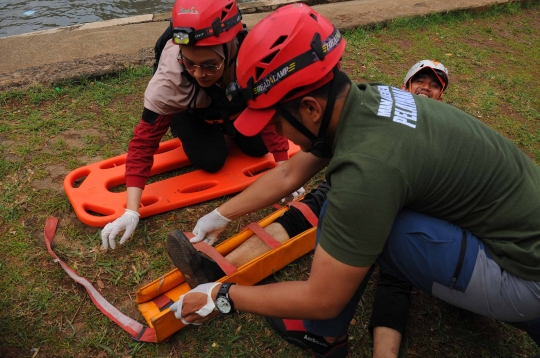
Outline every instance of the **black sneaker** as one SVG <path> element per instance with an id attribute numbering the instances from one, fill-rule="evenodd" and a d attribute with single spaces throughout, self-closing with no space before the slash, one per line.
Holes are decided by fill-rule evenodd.
<path id="1" fill-rule="evenodd" d="M 182 273 L 187 283 L 192 289 L 201 284 L 216 281 L 226 275 L 215 261 L 198 252 L 182 231 L 176 230 L 167 236 L 167 251 L 173 263 Z"/>
<path id="2" fill-rule="evenodd" d="M 333 343 L 329 343 L 322 337 L 308 332 L 304 326 L 302 320 L 294 320 L 275 318 L 268 318 L 268 320 L 273 329 L 283 338 L 290 343 L 296 345 L 305 350 L 309 350 L 318 357 L 335 358 L 343 358 L 347 356 L 348 352 L 348 339 Z"/>

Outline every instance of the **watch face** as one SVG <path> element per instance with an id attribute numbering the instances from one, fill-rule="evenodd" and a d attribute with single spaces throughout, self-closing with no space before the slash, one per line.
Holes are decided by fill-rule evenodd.
<path id="1" fill-rule="evenodd" d="M 231 312 L 232 308 L 230 303 L 229 300 L 223 297 L 218 297 L 215 302 L 215 303 L 217 307 L 220 312 L 226 314 Z"/>

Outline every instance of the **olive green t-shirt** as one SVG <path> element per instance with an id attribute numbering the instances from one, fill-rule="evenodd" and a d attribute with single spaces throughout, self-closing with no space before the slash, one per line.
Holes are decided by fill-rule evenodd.
<path id="1" fill-rule="evenodd" d="M 508 272 L 529 280 L 540 281 L 540 169 L 510 141 L 477 119 L 450 105 L 381 84 L 361 84 L 357 87 L 352 85 L 342 112 L 334 141 L 334 154 L 326 172 L 331 188 L 328 194 L 328 206 L 319 243 L 331 256 L 344 263 L 355 266 L 370 266 L 381 252 L 398 212 L 405 208 L 454 223 L 471 232 L 484 243 L 496 262 Z"/>

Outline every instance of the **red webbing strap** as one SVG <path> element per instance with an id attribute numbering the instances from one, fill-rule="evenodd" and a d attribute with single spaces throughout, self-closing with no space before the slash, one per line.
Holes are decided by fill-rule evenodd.
<path id="1" fill-rule="evenodd" d="M 248 225 L 245 227 L 249 229 L 256 235 L 265 243 L 273 249 L 277 248 L 277 247 L 281 246 L 281 243 L 276 240 L 263 229 L 258 223 L 254 222 L 253 222 Z"/>
<path id="2" fill-rule="evenodd" d="M 162 311 L 170 306 L 175 302 L 168 297 L 164 295 L 160 295 L 152 300 L 152 302 L 154 302 L 159 309 L 161 311 Z"/>
<path id="3" fill-rule="evenodd" d="M 228 276 L 236 272 L 238 269 L 229 262 L 212 246 L 204 242 L 197 242 L 192 245 L 199 251 L 203 253 L 215 261 L 224 272 Z"/>
<path id="4" fill-rule="evenodd" d="M 299 210 L 308 221 L 313 227 L 316 227 L 318 223 L 318 218 L 309 207 L 309 206 L 299 201 L 293 201 L 287 204 L 288 205 L 294 207 Z"/>
<path id="5" fill-rule="evenodd" d="M 157 342 L 154 328 L 147 327 L 120 312 L 117 308 L 111 305 L 94 287 L 88 280 L 78 275 L 77 273 L 61 260 L 57 256 L 51 248 L 51 244 L 57 227 L 58 219 L 50 216 L 46 221 L 44 232 L 45 240 L 50 255 L 55 259 L 54 261 L 59 263 L 68 275 L 75 281 L 85 287 L 92 300 L 98 309 L 132 336 L 135 340 L 145 342 Z"/>
<path id="6" fill-rule="evenodd" d="M 214 260 L 223 271 L 228 276 L 236 272 L 237 268 L 230 263 L 212 246 L 206 243 L 201 241 L 193 244 L 194 247 L 199 251 L 203 253 Z M 193 238 L 195 235 L 190 232 L 184 232 L 185 236 L 189 239 Z"/>

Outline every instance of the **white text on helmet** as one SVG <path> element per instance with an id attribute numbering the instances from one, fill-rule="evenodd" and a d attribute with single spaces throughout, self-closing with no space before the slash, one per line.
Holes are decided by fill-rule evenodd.
<path id="1" fill-rule="evenodd" d="M 341 39 L 341 35 L 339 31 L 336 31 L 335 36 L 332 37 L 326 41 L 323 45 L 323 50 L 325 53 L 332 50 L 338 44 L 340 39 Z"/>
<path id="2" fill-rule="evenodd" d="M 198 9 L 197 11 L 194 7 L 188 8 L 190 9 L 185 9 L 181 7 L 180 8 L 178 11 L 178 15 L 187 14 L 198 14 Z"/>
<path id="3" fill-rule="evenodd" d="M 255 93 L 262 93 L 273 84 L 279 81 L 280 79 L 288 74 L 290 69 L 291 73 L 293 70 L 294 72 L 295 64 L 294 62 L 287 67 L 285 67 L 271 76 L 267 78 L 264 82 L 257 86 L 254 90 Z"/>

